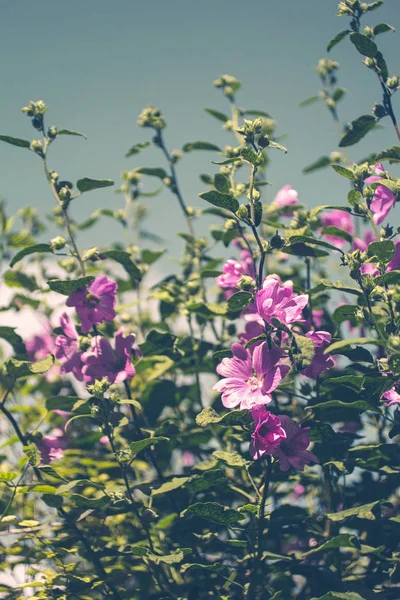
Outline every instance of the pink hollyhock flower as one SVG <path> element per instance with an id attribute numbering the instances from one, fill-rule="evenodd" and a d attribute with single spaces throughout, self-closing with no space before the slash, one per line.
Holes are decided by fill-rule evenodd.
<path id="1" fill-rule="evenodd" d="M 272 454 L 277 448 L 283 439 L 286 438 L 286 433 L 282 427 L 280 418 L 270 412 L 265 410 L 264 406 L 254 406 L 251 411 L 251 415 L 255 422 L 255 427 L 251 437 L 250 448 L 249 448 L 252 459 L 257 460 L 265 454 Z"/>
<path id="2" fill-rule="evenodd" d="M 38 444 L 38 448 L 41 455 L 41 464 L 47 464 L 63 458 L 64 454 L 63 450 L 67 448 L 67 441 L 64 430 L 60 428 L 56 428 L 48 435 L 43 437 Z"/>
<path id="3" fill-rule="evenodd" d="M 289 206 L 294 205 L 299 203 L 298 196 L 298 192 L 291 187 L 291 185 L 287 184 L 282 187 L 278 192 L 273 200 L 272 205 L 278 208 L 283 208 Z M 284 214 L 286 216 L 291 216 L 293 215 L 292 211 Z"/>
<path id="4" fill-rule="evenodd" d="M 277 387 L 289 370 L 289 366 L 280 363 L 283 354 L 283 350 L 274 345 L 270 350 L 266 341 L 255 348 L 252 354 L 237 343 L 232 344 L 233 358 L 224 358 L 217 367 L 217 372 L 224 377 L 214 385 L 213 390 L 222 393 L 222 404 L 228 408 L 233 408 L 239 405 L 241 409 L 248 409 L 260 404 L 267 404 L 272 401 L 271 394 Z"/>
<path id="5" fill-rule="evenodd" d="M 352 235 L 354 232 L 354 225 L 350 214 L 344 211 L 334 209 L 330 212 L 323 215 L 321 219 L 322 223 L 324 227 L 333 226 L 346 232 Z M 347 242 L 343 239 L 334 235 L 324 234 L 327 240 L 339 248 L 342 248 Z"/>
<path id="6" fill-rule="evenodd" d="M 226 261 L 223 267 L 223 273 L 216 278 L 215 282 L 217 286 L 228 292 L 236 291 L 238 282 L 242 276 L 249 276 L 253 278 L 255 277 L 254 265 L 252 256 L 248 249 L 243 247 L 240 243 L 235 243 L 236 246 L 241 249 L 240 256 L 240 260 L 230 259 Z M 231 295 L 229 292 L 228 297 Z"/>
<path id="7" fill-rule="evenodd" d="M 328 354 L 324 354 L 324 350 L 331 342 L 332 337 L 330 333 L 323 331 L 311 331 L 306 333 L 306 337 L 312 340 L 314 347 L 315 353 L 311 364 L 302 371 L 302 374 L 312 379 L 317 379 L 318 376 L 324 372 L 332 368 L 335 364 L 333 358 Z"/>
<path id="8" fill-rule="evenodd" d="M 385 398 L 385 405 L 389 407 L 393 405 L 400 404 L 400 395 L 397 390 L 396 386 L 385 392 L 381 395 Z"/>
<path id="9" fill-rule="evenodd" d="M 376 188 L 373 199 L 370 205 L 370 208 L 373 214 L 373 221 L 378 225 L 384 220 L 395 202 L 395 196 L 391 190 L 390 190 L 383 184 Z M 376 175 L 371 176 L 365 179 L 366 184 L 372 183 L 383 180 L 382 174 L 384 176 L 385 171 L 381 163 L 377 163 L 375 166 L 375 171 Z"/>
<path id="10" fill-rule="evenodd" d="M 114 308 L 116 303 L 116 296 L 118 287 L 115 281 L 110 280 L 104 275 L 95 278 L 88 287 L 74 292 L 68 297 L 66 304 L 69 308 L 74 306 L 82 324 L 82 333 L 88 333 L 94 324 L 99 324 L 105 321 L 112 321 L 116 315 Z"/>
<path id="11" fill-rule="evenodd" d="M 365 253 L 368 249 L 368 245 L 376 240 L 375 235 L 370 231 L 366 231 L 364 234 L 364 239 L 356 238 L 353 239 L 353 250 L 359 250 Z M 368 263 L 363 265 L 360 270 L 362 274 L 366 274 L 375 275 L 379 273 L 377 268 L 375 264 L 371 263 Z"/>
<path id="12" fill-rule="evenodd" d="M 275 276 L 268 276 L 263 283 L 263 288 L 256 293 L 255 300 L 256 311 L 263 320 L 272 325 L 271 319 L 276 318 L 287 325 L 300 320 L 302 311 L 308 302 L 308 295 L 296 295 L 288 282 L 282 286 Z"/>
<path id="13" fill-rule="evenodd" d="M 131 354 L 135 339 L 135 334 L 130 334 L 124 337 L 122 327 L 117 332 L 115 338 L 115 351 L 106 338 L 101 336 L 94 336 L 91 341 L 91 349 L 81 355 L 82 361 L 84 365 L 82 370 L 84 375 L 92 381 L 99 380 L 106 376 L 111 383 L 120 383 L 135 376 L 135 370 L 131 362 Z"/>
<path id="14" fill-rule="evenodd" d="M 286 433 L 286 438 L 282 440 L 278 448 L 272 453 L 279 461 L 279 466 L 281 471 L 286 471 L 293 467 L 298 470 L 303 471 L 305 465 L 311 462 L 319 463 L 319 458 L 307 449 L 310 443 L 309 432 L 310 427 L 302 428 L 287 416 L 283 415 L 279 416 L 282 426 Z"/>
<path id="15" fill-rule="evenodd" d="M 60 325 L 63 331 L 64 335 L 57 336 L 55 343 L 55 356 L 62 364 L 60 370 L 62 374 L 72 373 L 78 381 L 83 381 L 84 377 L 82 370 L 83 368 L 82 353 L 79 349 L 79 337 L 75 326 L 71 321 L 69 317 L 66 313 L 63 313 L 60 318 Z"/>
<path id="16" fill-rule="evenodd" d="M 395 253 L 393 257 L 389 263 L 387 269 L 386 267 L 386 272 L 387 272 L 400 269 L 400 241 L 396 241 L 395 244 L 396 250 L 395 248 Z"/>

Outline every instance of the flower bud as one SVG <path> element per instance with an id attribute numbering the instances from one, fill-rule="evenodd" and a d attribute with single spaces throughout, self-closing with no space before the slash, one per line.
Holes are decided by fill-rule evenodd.
<path id="1" fill-rule="evenodd" d="M 166 187 L 171 187 L 172 185 L 172 179 L 169 177 L 165 177 L 164 179 L 163 177 L 163 182 Z"/>
<path id="2" fill-rule="evenodd" d="M 176 163 L 183 155 L 182 151 L 178 150 L 172 150 L 171 155 L 173 164 L 174 163 Z"/>
<path id="3" fill-rule="evenodd" d="M 248 219 L 248 211 L 245 205 L 241 204 L 236 212 L 237 217 L 240 219 Z"/>
<path id="4" fill-rule="evenodd" d="M 103 397 L 104 395 L 108 390 L 110 386 L 110 383 L 107 377 L 104 377 L 100 380 L 96 380 L 94 384 L 88 384 L 87 387 L 88 392 L 94 396 L 99 397 Z"/>
<path id="5" fill-rule="evenodd" d="M 47 134 L 50 139 L 54 139 L 57 135 L 57 130 L 56 126 L 52 126 L 48 128 L 48 130 Z"/>
<path id="6" fill-rule="evenodd" d="M 43 155 L 42 145 L 42 141 L 40 140 L 33 140 L 31 143 L 31 149 L 35 152 L 40 155 Z"/>
<path id="7" fill-rule="evenodd" d="M 50 171 L 50 177 L 53 182 L 57 182 L 59 178 L 59 174 L 58 173 L 54 171 Z"/>
<path id="8" fill-rule="evenodd" d="M 59 190 L 58 194 L 60 199 L 64 201 L 65 200 L 69 200 L 71 197 L 71 191 L 68 186 L 64 186 Z"/>
<path id="9" fill-rule="evenodd" d="M 50 240 L 50 245 L 52 250 L 60 250 L 64 248 L 67 242 L 66 241 L 63 237 L 59 235 Z"/>
<path id="10" fill-rule="evenodd" d="M 374 59 L 369 57 L 366 57 L 364 61 L 363 61 L 365 65 L 369 68 L 374 68 L 375 64 Z"/>
<path id="11" fill-rule="evenodd" d="M 276 249 L 280 249 L 285 245 L 285 241 L 279 234 L 277 230 L 275 234 L 270 240 L 270 244 L 271 248 Z"/>
<path id="12" fill-rule="evenodd" d="M 368 26 L 365 26 L 364 29 L 363 33 L 366 37 L 371 38 L 373 37 L 374 33 L 372 28 Z"/>
<path id="13" fill-rule="evenodd" d="M 250 189 L 247 195 L 247 199 L 248 198 L 251 200 L 255 200 L 255 201 L 259 200 L 259 199 L 261 195 L 258 189 L 253 188 L 250 196 Z"/>
<path id="14" fill-rule="evenodd" d="M 144 108 L 140 114 L 137 122 L 138 126 L 143 127 L 150 127 L 155 129 L 160 130 L 166 127 L 166 123 L 164 118 L 160 110 L 153 107 L 154 106 L 149 105 L 148 107 Z"/>
<path id="15" fill-rule="evenodd" d="M 236 221 L 233 219 L 228 219 L 225 221 L 225 225 L 224 227 L 225 231 L 227 231 L 234 230 L 236 227 Z"/>
<path id="16" fill-rule="evenodd" d="M 254 279 L 253 278 L 249 276 L 243 275 L 238 281 L 236 285 L 241 290 L 246 291 L 250 291 L 255 288 L 256 283 Z"/>
<path id="17" fill-rule="evenodd" d="M 399 86 L 399 77 L 397 76 L 393 76 L 389 78 L 388 78 L 386 82 L 387 87 L 391 90 L 394 90 L 398 88 Z"/>
<path id="18" fill-rule="evenodd" d="M 157 513 L 154 510 L 147 508 L 144 511 L 143 509 L 142 515 L 141 515 L 144 522 L 149 523 L 156 521 L 158 517 Z"/>
<path id="19" fill-rule="evenodd" d="M 372 109 L 372 111 L 374 116 L 378 119 L 380 119 L 386 116 L 387 114 L 387 112 L 384 106 L 381 104 L 375 103 Z"/>
<path id="20" fill-rule="evenodd" d="M 82 257 L 83 261 L 88 261 L 95 262 L 99 260 L 100 259 L 100 255 L 99 251 L 97 247 L 93 247 L 85 251 Z"/>
<path id="21" fill-rule="evenodd" d="M 331 159 L 332 163 L 336 163 L 341 162 L 342 158 L 342 157 L 341 153 L 337 151 L 333 151 L 330 155 L 330 161 Z"/>

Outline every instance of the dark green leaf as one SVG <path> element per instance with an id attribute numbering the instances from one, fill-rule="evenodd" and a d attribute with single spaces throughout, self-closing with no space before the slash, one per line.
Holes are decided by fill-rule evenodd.
<path id="1" fill-rule="evenodd" d="M 381 152 L 376 155 L 376 160 L 379 161 L 389 160 L 390 163 L 396 163 L 400 162 L 400 146 L 394 146 L 390 148 Z"/>
<path id="2" fill-rule="evenodd" d="M 150 265 L 157 261 L 160 257 L 164 255 L 166 251 L 166 249 L 160 250 L 156 250 L 144 249 L 141 253 L 141 258 L 144 263 Z"/>
<path id="3" fill-rule="evenodd" d="M 125 157 L 130 157 L 138 154 L 144 149 L 150 146 L 150 142 L 141 142 L 143 143 L 138 143 L 132 146 L 125 155 Z"/>
<path id="4" fill-rule="evenodd" d="M 346 240 L 346 241 L 351 243 L 353 238 L 351 234 L 344 230 L 334 226 L 326 226 L 321 229 L 321 233 L 325 235 L 328 235 Z"/>
<path id="5" fill-rule="evenodd" d="M 212 424 L 216 424 L 229 427 L 235 425 L 247 425 L 251 420 L 251 416 L 248 410 L 232 410 L 220 416 L 212 407 L 206 407 L 196 416 L 196 423 L 201 427 L 206 427 Z"/>
<path id="6" fill-rule="evenodd" d="M 247 108 L 244 112 L 244 115 L 250 115 L 259 116 L 267 118 L 272 118 L 270 114 L 269 114 L 264 111 L 259 110 L 255 109 L 251 109 L 247 110 Z"/>
<path id="7" fill-rule="evenodd" d="M 246 306 L 253 300 L 253 296 L 250 292 L 240 291 L 233 294 L 227 301 L 228 309 L 233 312 L 239 311 Z"/>
<path id="8" fill-rule="evenodd" d="M 333 549 L 344 548 L 360 548 L 360 543 L 355 535 L 349 534 L 347 533 L 335 536 L 323 543 L 319 546 L 315 547 L 308 551 L 301 554 L 302 559 L 319 552 L 325 552 Z"/>
<path id="9" fill-rule="evenodd" d="M 225 122 L 229 120 L 229 117 L 223 113 L 213 109 L 207 108 L 203 109 L 209 114 L 217 119 L 222 122 Z"/>
<path id="10" fill-rule="evenodd" d="M 202 141 L 196 141 L 194 142 L 190 142 L 185 144 L 182 149 L 185 152 L 190 152 L 194 150 L 207 150 L 221 152 L 221 149 L 216 145 L 208 142 Z"/>
<path id="11" fill-rule="evenodd" d="M 162 179 L 167 178 L 168 174 L 164 169 L 160 168 L 151 168 L 141 167 L 137 169 L 136 168 L 136 172 L 149 176 L 156 177 Z"/>
<path id="12" fill-rule="evenodd" d="M 128 274 L 131 278 L 133 282 L 137 282 L 141 280 L 142 276 L 140 271 L 131 258 L 130 254 L 126 252 L 117 250 L 108 250 L 110 251 L 103 252 L 102 255 L 109 259 L 113 260 L 118 263 L 122 265 L 124 269 Z"/>
<path id="13" fill-rule="evenodd" d="M 368 256 L 371 258 L 376 258 L 381 263 L 388 264 L 395 254 L 396 248 L 395 244 L 389 240 L 378 242 L 373 242 L 369 244 L 368 249 Z"/>
<path id="14" fill-rule="evenodd" d="M 362 34 L 356 32 L 350 33 L 350 39 L 361 55 L 368 57 L 374 58 L 378 52 L 378 48 L 374 41 Z"/>
<path id="15" fill-rule="evenodd" d="M 377 277 L 373 280 L 376 285 L 381 285 L 385 284 L 390 285 L 396 285 L 400 284 L 400 271 L 396 270 L 392 271 L 390 271 L 382 275 Z"/>
<path id="16" fill-rule="evenodd" d="M 8 342 L 13 348 L 15 353 L 24 355 L 26 352 L 25 345 L 20 335 L 15 332 L 15 328 L 7 326 L 0 326 L 0 338 Z"/>
<path id="17" fill-rule="evenodd" d="M 30 291 L 35 291 L 38 287 L 35 277 L 24 273 L 21 271 L 17 271 L 9 270 L 4 273 L 4 283 L 9 287 L 17 287 L 26 289 Z"/>
<path id="18" fill-rule="evenodd" d="M 331 344 L 325 349 L 324 353 L 326 354 L 344 348 L 353 344 L 361 345 L 372 344 L 379 345 L 383 345 L 383 341 L 373 338 L 362 337 L 358 338 L 355 338 L 343 340 L 338 341 Z"/>
<path id="19" fill-rule="evenodd" d="M 7 143 L 18 147 L 30 149 L 30 142 L 26 140 L 12 137 L 10 136 L 4 135 L 0 135 L 0 141 L 3 141 Z"/>
<path id="20" fill-rule="evenodd" d="M 323 156 L 317 160 L 313 163 L 303 169 L 303 173 L 310 173 L 320 169 L 325 168 L 331 164 L 331 160 L 329 156 Z"/>
<path id="21" fill-rule="evenodd" d="M 346 93 L 348 91 L 344 88 L 339 87 L 337 88 L 336 88 L 332 95 L 332 100 L 335 102 L 339 102 L 343 97 Z"/>
<path id="22" fill-rule="evenodd" d="M 86 135 L 82 133 L 66 129 L 62 129 L 58 131 L 57 132 L 57 136 L 62 135 L 78 136 L 87 139 Z"/>
<path id="23" fill-rule="evenodd" d="M 329 253 L 323 250 L 313 247 L 301 242 L 299 243 L 295 242 L 285 247 L 285 253 L 291 254 L 296 256 L 309 257 L 319 257 L 328 256 Z M 324 245 L 318 243 L 312 242 L 316 245 Z"/>
<path id="24" fill-rule="evenodd" d="M 131 443 L 130 448 L 132 456 L 136 456 L 140 452 L 146 448 L 153 445 L 157 444 L 160 442 L 166 442 L 170 440 L 168 438 L 161 436 L 150 438 L 146 438 Z"/>
<path id="25" fill-rule="evenodd" d="M 230 190 L 230 182 L 228 177 L 220 173 L 217 173 L 214 177 L 214 178 L 213 182 L 216 189 L 220 192 L 226 194 L 228 194 Z"/>
<path id="26" fill-rule="evenodd" d="M 353 172 L 349 169 L 337 164 L 333 164 L 332 167 L 338 174 L 349 179 L 353 179 Z"/>
<path id="27" fill-rule="evenodd" d="M 113 186 L 115 182 L 109 179 L 101 180 L 87 178 L 82 178 L 77 181 L 76 186 L 78 190 L 82 193 L 88 192 L 93 190 Z"/>
<path id="28" fill-rule="evenodd" d="M 371 115 L 363 115 L 351 122 L 349 128 L 342 137 L 339 144 L 339 147 L 347 147 L 355 144 L 363 138 L 376 124 L 376 118 Z"/>
<path id="29" fill-rule="evenodd" d="M 331 49 L 341 41 L 350 33 L 349 30 L 342 30 L 336 34 L 330 41 L 328 44 L 327 48 L 327 52 L 330 52 Z"/>
<path id="30" fill-rule="evenodd" d="M 216 502 L 198 502 L 190 506 L 181 513 L 181 518 L 190 515 L 202 518 L 213 523 L 230 527 L 233 523 L 245 519 L 245 516 L 239 512 Z"/>
<path id="31" fill-rule="evenodd" d="M 48 244 L 36 244 L 31 246 L 26 247 L 19 251 L 12 259 L 10 263 L 10 267 L 12 267 L 23 258 L 29 254 L 38 253 L 51 253 L 53 248 Z"/>
<path id="32" fill-rule="evenodd" d="M 218 207 L 226 209 L 236 213 L 239 207 L 239 203 L 232 195 L 224 194 L 214 190 L 210 190 L 210 191 L 199 194 L 200 197 L 210 203 Z"/>
<path id="33" fill-rule="evenodd" d="M 396 29 L 392 26 L 388 24 L 384 23 L 381 23 L 374 26 L 373 31 L 375 36 L 386 32 L 393 31 Z"/>
<path id="34" fill-rule="evenodd" d="M 259 155 L 250 148 L 248 147 L 243 147 L 240 153 L 242 158 L 253 165 L 257 164 L 259 160 Z"/>
<path id="35" fill-rule="evenodd" d="M 92 282 L 94 278 L 93 276 L 87 276 L 74 280 L 60 280 L 56 279 L 48 280 L 47 282 L 51 290 L 64 295 L 70 295 L 71 293 L 84 288 Z"/>

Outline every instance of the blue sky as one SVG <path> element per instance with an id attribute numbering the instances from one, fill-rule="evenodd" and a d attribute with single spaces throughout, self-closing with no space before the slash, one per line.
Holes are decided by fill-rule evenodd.
<path id="1" fill-rule="evenodd" d="M 71 0 L 67 1 L 41 0 L 37 2 L 1 2 L 0 48 L 3 59 L 1 69 L 2 93 L 0 99 L 2 133 L 30 139 L 37 136 L 19 108 L 30 100 L 43 99 L 50 106 L 46 123 L 86 132 L 88 140 L 63 137 L 55 143 L 49 159 L 50 167 L 72 181 L 84 176 L 114 179 L 119 184 L 121 170 L 141 166 L 162 166 L 161 156 L 151 150 L 128 160 L 123 155 L 132 144 L 148 139 L 149 132 L 136 127 L 137 115 L 149 102 L 161 108 L 168 122 L 166 137 L 169 148 L 180 148 L 186 141 L 207 140 L 222 144 L 233 141 L 202 108 L 209 107 L 226 110 L 225 100 L 211 82 L 221 73 L 233 74 L 244 83 L 238 98 L 238 105 L 266 110 L 279 122 L 278 132 L 286 134 L 287 156 L 276 152 L 267 177 L 272 184 L 269 197 L 285 183 L 290 183 L 298 190 L 301 201 L 307 205 L 344 203 L 348 183 L 330 171 L 308 176 L 302 174 L 303 167 L 322 155 L 337 149 L 337 129 L 322 104 L 305 109 L 298 108 L 299 101 L 315 94 L 320 86 L 314 68 L 318 59 L 326 55 L 326 44 L 335 33 L 347 25 L 346 19 L 335 17 L 337 1 L 333 0 L 254 0 L 244 3 L 237 0 L 201 1 L 176 0 L 145 2 L 141 0 Z M 42 173 L 39 159 L 27 151 L 0 144 L 0 194 L 8 201 L 10 213 L 26 204 L 36 205 L 43 216 L 54 202 Z M 331 56 L 341 63 L 340 84 L 349 90 L 339 109 L 345 122 L 369 111 L 373 103 L 380 100 L 380 89 L 375 76 L 362 65 L 361 57 L 347 40 L 334 49 Z M 197 174 L 216 169 L 208 162 L 216 156 L 199 152 L 188 155 L 179 165 L 179 174 L 187 205 L 202 206 L 197 194 L 205 189 Z M 148 227 L 171 239 L 171 231 L 186 229 L 175 200 L 166 189 L 160 196 L 149 200 L 153 211 Z M 118 208 L 122 202 L 120 196 L 107 189 L 85 195 L 72 206 L 73 217 L 81 220 L 100 207 Z M 354 161 L 374 150 L 381 150 L 397 143 L 389 121 L 384 121 L 385 129 L 369 134 L 350 154 Z M 88 246 L 117 239 L 121 232 L 107 219 L 79 240 L 81 245 Z M 386 0 L 384 7 L 368 15 L 364 24 L 387 22 L 398 28 L 400 24 L 399 0 Z M 392 73 L 397 73 L 400 44 L 398 33 L 381 35 L 378 41 Z M 394 99 L 395 110 L 400 114 L 400 95 Z M 178 250 L 181 243 L 178 239 L 168 244 Z"/>

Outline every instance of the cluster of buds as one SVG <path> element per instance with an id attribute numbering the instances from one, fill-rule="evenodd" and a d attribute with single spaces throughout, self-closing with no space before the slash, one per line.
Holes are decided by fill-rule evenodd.
<path id="1" fill-rule="evenodd" d="M 24 107 L 21 108 L 21 110 L 25 115 L 29 117 L 42 116 L 45 114 L 48 108 L 43 101 L 44 100 L 40 100 L 35 102 L 34 101 L 30 101 L 28 105 Z"/>
<path id="2" fill-rule="evenodd" d="M 42 140 L 33 140 L 31 143 L 31 150 L 43 158 L 44 156 Z"/>
<path id="3" fill-rule="evenodd" d="M 322 81 L 324 85 L 328 83 L 330 85 L 334 85 L 336 82 L 336 77 L 335 73 L 338 69 L 340 65 L 337 61 L 334 61 L 327 58 L 324 58 L 319 60 L 316 70 Z"/>
<path id="4" fill-rule="evenodd" d="M 379 7 L 383 4 L 383 0 L 377 0 L 373 2 L 369 3 L 364 2 L 360 2 L 360 0 L 343 0 L 339 2 L 337 16 L 351 16 L 359 19 L 362 14 L 372 11 Z"/>
<path id="5" fill-rule="evenodd" d="M 342 259 L 343 265 L 349 266 L 350 273 L 350 277 L 355 280 L 359 280 L 360 276 L 360 268 L 364 265 L 368 258 L 367 252 L 363 252 L 358 249 L 345 255 Z"/>
<path id="6" fill-rule="evenodd" d="M 225 74 L 226 75 L 221 75 L 218 79 L 213 82 L 215 87 L 221 88 L 225 96 L 232 100 L 233 100 L 235 93 L 239 90 L 241 86 L 241 82 L 239 81 L 233 76 Z"/>
<path id="7" fill-rule="evenodd" d="M 166 123 L 164 118 L 160 110 L 150 105 L 143 109 L 138 118 L 137 124 L 141 127 L 147 127 L 156 129 L 160 130 L 166 127 Z"/>

